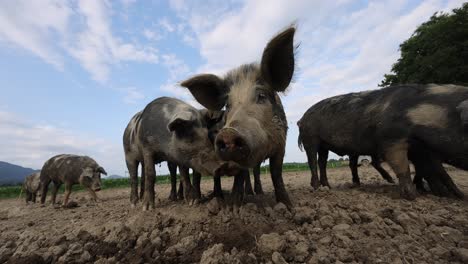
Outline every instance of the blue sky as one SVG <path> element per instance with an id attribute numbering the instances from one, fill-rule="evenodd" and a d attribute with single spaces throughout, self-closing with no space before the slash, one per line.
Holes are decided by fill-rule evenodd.
<path id="1" fill-rule="evenodd" d="M 111 173 L 123 175 L 126 170 L 122 146 L 122 133 L 130 118 L 153 99 L 162 96 L 178 97 L 200 107 L 183 88 L 178 87 L 177 83 L 194 74 L 205 72 L 221 74 L 234 67 L 258 60 L 267 41 L 276 33 L 294 21 L 298 24 L 296 40 L 300 44 L 295 82 L 282 97 L 290 126 L 285 161 L 305 161 L 306 157 L 297 147 L 297 121 L 308 108 L 321 99 L 346 92 L 374 89 L 399 56 L 398 45 L 410 36 L 417 26 L 428 19 L 436 11 L 448 11 L 461 5 L 464 1 L 407 1 L 403 0 L 381 1 L 313 1 L 309 0 L 207 1 L 147 1 L 139 0 L 99 1 L 7 0 L 0 3 L 0 160 L 38 169 L 49 157 L 61 153 L 74 153 L 92 156 Z"/>

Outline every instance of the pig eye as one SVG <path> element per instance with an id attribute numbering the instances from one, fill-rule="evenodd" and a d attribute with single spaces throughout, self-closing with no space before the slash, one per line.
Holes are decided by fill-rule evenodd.
<path id="1" fill-rule="evenodd" d="M 265 93 L 264 92 L 260 92 L 259 94 L 258 92 L 257 99 L 258 100 L 256 100 L 258 104 L 261 104 L 267 101 L 267 97 Z"/>

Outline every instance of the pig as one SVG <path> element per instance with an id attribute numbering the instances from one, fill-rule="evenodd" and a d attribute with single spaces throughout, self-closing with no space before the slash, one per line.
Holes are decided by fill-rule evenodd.
<path id="1" fill-rule="evenodd" d="M 135 160 L 139 164 L 143 164 L 143 156 L 141 150 L 138 146 L 130 146 L 132 143 L 131 138 L 137 133 L 139 120 L 141 118 L 142 110 L 134 115 L 125 129 L 123 137 L 124 150 L 126 158 L 129 157 L 130 160 Z M 223 113 L 210 111 L 206 109 L 200 109 L 199 111 L 208 129 L 208 136 L 212 142 L 213 141 L 218 129 L 217 124 L 221 121 Z M 171 181 L 171 189 L 169 199 L 173 201 L 179 199 L 184 200 L 182 180 L 179 185 L 179 191 L 177 191 L 177 164 L 169 161 L 167 163 Z M 136 173 L 134 178 L 130 176 L 131 188 L 130 200 L 133 208 L 135 206 L 139 199 L 143 199 L 144 191 L 144 181 L 145 183 L 144 168 L 142 172 L 140 188 L 140 192 L 138 195 L 138 181 Z M 200 183 L 201 174 L 193 170 L 193 185 L 196 199 L 201 199 Z"/>
<path id="2" fill-rule="evenodd" d="M 140 160 L 142 160 L 145 176 L 145 187 L 143 199 L 143 210 L 155 209 L 155 201 L 154 184 L 156 175 L 154 164 L 166 161 L 176 164 L 179 168 L 184 194 L 184 199 L 191 203 L 196 200 L 195 193 L 189 179 L 189 167 L 198 172 L 207 175 L 227 174 L 235 170 L 236 164 L 222 161 L 216 156 L 212 144 L 209 139 L 207 126 L 200 112 L 188 104 L 178 99 L 166 97 L 160 97 L 149 103 L 131 126 L 135 126 L 134 133 L 128 137 L 128 141 L 124 141 L 125 156 L 127 165 L 131 178 L 136 178 L 137 170 Z"/>
<path id="3" fill-rule="evenodd" d="M 439 157 L 441 162 L 445 162 L 462 169 L 468 170 L 468 140 L 464 134 L 459 108 L 468 97 L 468 88 L 462 86 L 429 84 L 431 85 L 403 85 L 393 86 L 377 90 L 335 96 L 321 101 L 309 108 L 299 122 L 299 141 L 303 143 L 312 173 L 312 177 L 317 178 L 317 153 L 322 160 L 326 151 L 330 150 L 338 154 L 343 153 L 354 155 L 367 154 L 379 156 L 388 163 L 399 179 L 399 186 L 401 197 L 411 200 L 416 198 L 416 191 L 411 179 L 409 167 L 408 151 L 414 141 L 420 141 L 424 146 Z"/>
<path id="4" fill-rule="evenodd" d="M 48 187 L 51 181 L 54 183 L 51 201 L 53 205 L 56 203 L 56 196 L 61 184 L 65 184 L 65 195 L 63 203 L 63 207 L 67 207 L 70 194 L 72 189 L 72 185 L 77 184 L 81 184 L 90 193 L 92 200 L 97 201 L 96 192 L 101 190 L 101 174 L 107 175 L 107 172 L 93 159 L 87 156 L 83 156 L 68 154 L 62 154 L 55 156 L 46 161 L 42 168 L 40 176 L 40 180 L 42 187 L 41 200 L 41 204 L 45 203 Z"/>
<path id="5" fill-rule="evenodd" d="M 265 47 L 260 64 L 255 63 L 243 65 L 228 72 L 223 78 L 213 74 L 203 74 L 197 75 L 182 82 L 181 86 L 187 88 L 198 102 L 208 109 L 217 111 L 225 108 L 225 122 L 215 139 L 215 151 L 224 161 L 232 161 L 244 168 L 252 168 L 268 158 L 270 160 L 271 176 L 275 192 L 276 200 L 291 208 L 292 204 L 283 182 L 282 167 L 285 151 L 286 137 L 288 128 L 285 113 L 278 93 L 285 92 L 293 77 L 295 60 L 294 56 L 295 50 L 294 42 L 295 26 L 291 26 L 274 37 Z M 243 190 L 243 180 L 234 183 L 239 184 L 236 190 Z"/>
<path id="6" fill-rule="evenodd" d="M 26 203 L 27 203 L 31 202 L 36 203 L 36 196 L 41 187 L 40 176 L 40 172 L 36 172 L 27 176 L 23 184 L 23 189 L 26 195 Z"/>
<path id="7" fill-rule="evenodd" d="M 139 120 L 141 119 L 142 111 L 138 112 L 132 117 L 124 131 L 123 138 L 124 151 L 128 167 L 133 169 L 133 167 L 128 165 L 129 164 L 137 163 L 136 165 L 136 169 L 138 172 L 138 165 L 142 164 L 140 188 L 140 192 L 138 194 L 138 177 L 137 173 L 130 173 L 130 187 L 131 185 L 130 201 L 133 208 L 139 200 L 143 199 L 145 182 L 145 172 L 143 168 L 143 157 L 140 146 L 136 145 L 132 145 L 138 132 L 139 126 Z M 171 162 L 167 162 L 168 168 L 170 173 L 171 181 L 171 192 L 169 198 L 171 200 L 176 200 L 177 198 L 176 182 L 177 172 L 177 165 Z"/>

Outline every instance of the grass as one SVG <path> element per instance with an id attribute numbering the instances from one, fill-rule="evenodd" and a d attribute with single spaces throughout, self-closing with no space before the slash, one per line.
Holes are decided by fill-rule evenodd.
<path id="1" fill-rule="evenodd" d="M 15 186 L 0 186 L 0 199 L 13 198 L 18 198 L 21 192 L 21 197 L 24 198 L 24 192 L 22 193 L 22 185 L 17 185 Z M 102 189 L 122 188 L 130 187 L 130 182 L 129 178 L 121 178 L 117 179 L 102 179 Z M 295 162 L 291 163 L 283 163 L 283 172 L 307 171 L 309 168 L 307 163 L 298 163 Z M 338 167 L 347 166 L 347 161 L 330 160 L 327 165 L 328 168 L 334 168 Z M 156 177 L 156 184 L 170 184 L 170 175 L 162 175 Z M 85 190 L 81 185 L 74 185 L 72 189 L 73 192 Z M 261 173 L 269 173 L 269 166 L 265 165 L 261 167 Z M 59 194 L 64 192 L 64 187 L 63 184 L 59 190 Z M 210 179 L 211 177 L 207 176 L 203 176 L 202 180 Z"/>

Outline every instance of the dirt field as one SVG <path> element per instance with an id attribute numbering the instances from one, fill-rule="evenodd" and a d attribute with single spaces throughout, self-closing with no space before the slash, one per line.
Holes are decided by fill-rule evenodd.
<path id="1" fill-rule="evenodd" d="M 309 172 L 294 172 L 284 174 L 287 188 L 295 206 L 295 213 L 291 213 L 281 204 L 275 205 L 269 175 L 262 175 L 266 195 L 246 197 L 246 204 L 236 213 L 228 207 L 217 213 L 215 201 L 192 206 L 180 202 L 168 202 L 169 185 L 157 186 L 157 209 L 149 212 L 142 212 L 141 208 L 131 209 L 129 205 L 129 189 L 118 189 L 106 190 L 99 193 L 102 200 L 99 204 L 89 203 L 86 192 L 72 193 L 72 200 L 78 202 L 79 207 L 71 209 L 54 208 L 50 206 L 25 205 L 23 200 L 10 199 L 0 201 L 0 263 L 227 263 L 445 263 L 468 263 L 468 202 L 423 195 L 413 202 L 398 199 L 397 186 L 385 183 L 372 168 L 360 168 L 362 188 L 350 189 L 351 176 L 348 168 L 329 169 L 329 177 L 333 190 L 311 191 Z M 468 173 L 453 169 L 449 171 L 460 188 L 468 195 Z M 202 189 L 205 195 L 212 189 L 212 181 L 204 181 Z M 223 189 L 230 190 L 232 179 L 223 179 Z M 229 202 L 228 193 L 225 201 Z"/>

